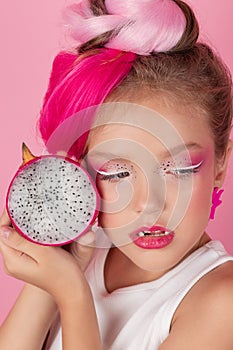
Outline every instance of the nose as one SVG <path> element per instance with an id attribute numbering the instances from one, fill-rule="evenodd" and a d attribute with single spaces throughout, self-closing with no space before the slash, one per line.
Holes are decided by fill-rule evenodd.
<path id="1" fill-rule="evenodd" d="M 157 197 L 159 196 L 155 196 L 151 198 L 147 198 L 146 200 L 141 197 L 138 200 L 136 205 L 135 206 L 135 210 L 138 214 L 143 215 L 144 218 L 146 222 L 149 221 L 154 220 L 160 216 L 164 209 L 165 205 L 165 201 L 161 200 L 162 199 Z"/>
<path id="2" fill-rule="evenodd" d="M 145 180 L 139 184 L 141 185 L 136 189 L 134 199 L 134 210 L 138 213 L 142 214 L 149 217 L 150 215 L 156 216 L 160 214 L 164 210 L 165 204 L 165 186 L 164 181 L 153 173 L 149 179 L 148 174 Z"/>

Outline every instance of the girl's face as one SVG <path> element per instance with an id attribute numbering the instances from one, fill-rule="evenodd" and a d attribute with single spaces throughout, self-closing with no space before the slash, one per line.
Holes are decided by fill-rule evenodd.
<path id="1" fill-rule="evenodd" d="M 119 117 L 119 123 L 112 122 L 92 132 L 88 143 L 87 164 L 89 170 L 95 178 L 102 201 L 101 211 L 99 221 L 105 232 L 116 246 L 137 266 L 148 271 L 164 271 L 170 269 L 200 245 L 209 219 L 212 201 L 212 194 L 215 184 L 216 168 L 214 154 L 214 142 L 205 115 L 195 110 L 175 108 L 161 100 L 140 102 L 140 106 L 132 105 L 124 109 L 124 116 Z"/>

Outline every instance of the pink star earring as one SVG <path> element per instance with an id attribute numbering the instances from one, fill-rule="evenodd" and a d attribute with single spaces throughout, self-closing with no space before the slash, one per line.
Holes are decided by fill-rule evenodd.
<path id="1" fill-rule="evenodd" d="M 211 219 L 213 220 L 215 217 L 215 213 L 216 209 L 220 204 L 221 206 L 222 201 L 220 199 L 221 196 L 224 191 L 223 189 L 221 190 L 220 191 L 218 187 L 215 187 L 213 192 L 212 199 L 212 205 L 211 209 L 210 218 Z"/>

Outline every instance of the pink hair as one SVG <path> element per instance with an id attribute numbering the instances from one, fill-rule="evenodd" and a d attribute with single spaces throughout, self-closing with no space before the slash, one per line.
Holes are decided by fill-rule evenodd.
<path id="1" fill-rule="evenodd" d="M 105 47 L 131 52 L 141 55 L 148 55 L 154 52 L 165 52 L 170 50 L 177 45 L 185 31 L 187 23 L 185 15 L 182 10 L 174 0 L 105 0 L 105 5 L 108 15 L 95 16 L 90 9 L 90 2 L 86 0 L 82 0 L 67 9 L 64 15 L 71 33 L 77 44 L 80 46 L 86 42 L 95 38 L 102 34 L 113 31 L 113 35 Z"/>
<path id="2" fill-rule="evenodd" d="M 73 156 L 80 158 L 84 149 L 94 116 L 89 113 L 76 113 L 94 106 L 101 104 L 109 94 L 128 74 L 131 69 L 136 56 L 134 53 L 123 53 L 117 50 L 102 48 L 94 55 L 81 57 L 78 59 L 77 55 L 61 52 L 54 60 L 48 89 L 46 94 L 38 123 L 39 130 L 46 145 L 49 145 L 49 141 L 54 133 L 63 122 L 75 115 L 75 124 L 82 130 L 88 130 L 80 138 L 75 140 L 66 151 L 68 151 L 69 156 Z M 64 132 L 65 128 L 56 135 L 56 142 L 59 142 L 59 137 L 70 137 Z M 47 147 L 48 151 L 53 152 L 56 150 Z"/>
<path id="3" fill-rule="evenodd" d="M 66 150 L 70 156 L 75 155 L 78 159 L 82 154 L 95 113 L 85 112 L 81 114 L 77 112 L 88 110 L 88 107 L 101 105 L 114 88 L 118 86 L 130 71 L 137 54 L 148 55 L 152 52 L 163 52 L 171 50 L 178 43 L 185 31 L 186 25 L 186 18 L 181 8 L 172 0 L 104 0 L 107 14 L 94 15 L 91 8 L 91 2 L 87 0 L 77 0 L 76 4 L 69 7 L 65 13 L 73 36 L 79 46 L 103 34 L 112 32 L 107 43 L 94 54 L 79 57 L 70 53 L 60 53 L 54 60 L 49 86 L 45 98 L 39 121 L 39 129 L 43 139 L 46 143 L 48 151 L 56 151 L 48 148 L 51 144 L 51 138 L 56 130 L 57 134 L 53 142 L 57 145 L 63 139 L 72 140 L 72 144 L 66 145 Z M 76 135 L 83 130 L 83 136 L 78 135 L 75 140 L 73 134 L 78 124 L 78 129 Z M 75 121 L 69 118 L 77 114 Z M 69 125 L 63 122 L 69 119 Z M 66 129 L 66 137 L 64 133 Z"/>

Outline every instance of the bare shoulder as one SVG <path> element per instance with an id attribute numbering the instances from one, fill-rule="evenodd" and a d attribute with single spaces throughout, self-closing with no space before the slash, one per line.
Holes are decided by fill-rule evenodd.
<path id="1" fill-rule="evenodd" d="M 205 301 L 208 301 L 209 306 L 214 300 L 216 303 L 216 299 L 219 295 L 218 303 L 223 303 L 228 300 L 228 296 L 233 302 L 233 261 L 228 261 L 219 266 L 208 273 L 200 279 L 187 295 L 187 302 L 192 300 L 205 305 Z"/>
<path id="2" fill-rule="evenodd" d="M 204 298 L 208 296 L 208 299 L 211 295 L 215 295 L 219 292 L 226 294 L 231 294 L 233 290 L 233 261 L 228 261 L 217 267 L 208 273 L 199 280 L 190 292 L 190 296 L 196 297 L 200 296 L 200 292 Z"/>
<path id="3" fill-rule="evenodd" d="M 232 330 L 233 318 L 233 261 L 229 261 L 212 270 L 198 281 L 184 298 L 175 312 L 171 328 L 170 334 L 164 343 L 159 349 L 162 350 L 168 350 L 176 348 L 182 350 L 187 349 L 187 343 L 190 350 L 198 349 L 201 350 L 216 350 L 220 349 L 225 350 L 233 350 L 233 334 Z"/>
<path id="4" fill-rule="evenodd" d="M 181 303 L 174 316 L 174 323 L 180 317 L 184 317 L 192 311 L 192 314 L 199 316 L 201 312 L 208 312 L 210 317 L 216 315 L 223 312 L 227 317 L 227 313 L 233 320 L 233 261 L 229 261 L 214 269 L 201 278 L 193 287 L 185 297 Z M 229 310 L 232 312 L 229 314 Z"/>

